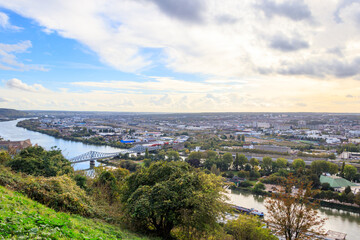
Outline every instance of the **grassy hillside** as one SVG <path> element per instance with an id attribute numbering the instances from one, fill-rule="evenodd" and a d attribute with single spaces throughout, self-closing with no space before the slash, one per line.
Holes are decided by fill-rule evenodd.
<path id="1" fill-rule="evenodd" d="M 26 197 L 19 193 L 14 192 L 0 186 L 0 239 L 86 239 L 150 239 L 146 237 L 141 237 L 115 226 L 96 219 L 89 219 L 75 215 L 57 212 L 38 203 Z"/>

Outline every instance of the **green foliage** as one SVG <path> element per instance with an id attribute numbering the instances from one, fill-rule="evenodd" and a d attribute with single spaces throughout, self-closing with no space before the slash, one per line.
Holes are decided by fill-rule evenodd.
<path id="1" fill-rule="evenodd" d="M 182 162 L 156 162 L 148 168 L 144 168 L 131 175 L 127 178 L 123 187 L 122 201 L 124 205 L 124 210 L 134 227 L 142 229 L 153 229 L 157 234 L 161 235 L 165 238 L 169 238 L 171 231 L 174 227 L 178 227 L 189 233 L 197 233 L 201 235 L 212 231 L 218 227 L 217 219 L 224 210 L 223 181 L 218 177 L 212 174 L 206 174 L 193 168 L 189 164 Z"/>
<path id="2" fill-rule="evenodd" d="M 37 177 L 31 176 L 24 176 L 21 174 L 11 172 L 7 167 L 0 166 L 0 185 L 5 186 L 27 195 L 28 197 L 56 210 L 63 211 L 79 214 L 86 216 L 91 216 L 96 215 L 93 203 L 86 194 L 84 190 L 77 186 L 75 181 L 66 175 L 47 178 L 41 176 Z"/>
<path id="3" fill-rule="evenodd" d="M 35 178 L 29 177 L 23 182 L 24 186 L 22 186 L 21 192 L 23 192 L 30 198 L 46 205 L 58 211 L 64 211 L 82 215 L 85 216 L 92 216 L 96 215 L 94 208 L 94 205 L 90 198 L 86 195 L 85 191 L 76 185 L 75 181 L 65 175 L 64 176 L 52 177 L 48 178 L 40 177 Z"/>
<path id="4" fill-rule="evenodd" d="M 261 193 L 266 189 L 264 184 L 260 182 L 256 183 L 252 190 L 254 193 Z"/>
<path id="5" fill-rule="evenodd" d="M 251 170 L 250 173 L 250 178 L 253 180 L 255 180 L 261 177 L 261 176 L 260 172 L 255 170 Z"/>
<path id="6" fill-rule="evenodd" d="M 7 239 L 139 239 L 149 239 L 140 237 L 123 230 L 117 226 L 111 225 L 99 220 L 89 219 L 74 215 L 70 215 L 65 213 L 58 213 L 17 193 L 8 190 L 0 186 L 0 238 Z"/>
<path id="7" fill-rule="evenodd" d="M 178 161 L 180 160 L 180 156 L 178 152 L 173 150 L 172 151 L 168 151 L 166 154 L 168 162 L 169 161 Z"/>
<path id="8" fill-rule="evenodd" d="M 248 171 L 240 170 L 237 174 L 238 177 L 243 178 L 249 178 L 250 177 L 250 173 Z"/>
<path id="9" fill-rule="evenodd" d="M 351 180 L 349 181 L 353 180 L 357 172 L 357 171 L 356 167 L 355 167 L 351 165 L 345 165 L 344 170 L 344 177 L 349 180 Z"/>
<path id="10" fill-rule="evenodd" d="M 326 190 L 331 190 L 331 187 L 329 183 L 325 182 L 326 183 L 322 183 L 321 186 L 321 190 L 328 191 Z"/>
<path id="11" fill-rule="evenodd" d="M 251 182 L 247 180 L 239 183 L 239 187 L 248 188 L 248 187 L 252 187 L 253 186 Z"/>
<path id="12" fill-rule="evenodd" d="M 0 150 L 0 164 L 5 164 L 11 161 L 11 157 L 8 151 Z"/>
<path id="13" fill-rule="evenodd" d="M 338 171 L 338 166 L 334 163 L 329 162 L 324 160 L 315 160 L 317 161 L 313 161 L 310 166 L 312 172 L 315 174 L 319 175 L 325 172 L 327 172 L 331 174 L 336 174 Z"/>
<path id="14" fill-rule="evenodd" d="M 231 153 L 225 153 L 223 156 L 222 161 L 224 164 L 223 168 L 221 169 L 224 170 L 228 170 L 230 167 L 233 161 L 233 158 Z"/>
<path id="15" fill-rule="evenodd" d="M 338 148 L 338 153 L 342 153 L 343 151 L 354 152 L 360 152 L 360 145 L 356 145 L 352 143 L 348 143 L 350 144 L 345 144 L 341 145 L 339 149 Z"/>
<path id="16" fill-rule="evenodd" d="M 281 169 L 284 168 L 286 168 L 288 163 L 287 159 L 283 158 L 278 158 L 276 161 L 277 167 Z"/>
<path id="17" fill-rule="evenodd" d="M 262 183 L 269 184 L 283 184 L 281 183 L 285 182 L 286 178 L 281 176 L 277 176 L 273 174 L 269 176 L 260 180 Z"/>
<path id="18" fill-rule="evenodd" d="M 73 169 L 70 162 L 62 156 L 61 150 L 54 148 L 48 152 L 41 147 L 36 146 L 34 147 L 29 147 L 21 151 L 13 160 L 9 161 L 7 165 L 11 167 L 14 171 L 21 172 L 32 175 L 37 176 L 43 176 L 48 177 L 66 174 L 73 174 Z"/>
<path id="19" fill-rule="evenodd" d="M 250 164 L 254 169 L 254 167 L 259 165 L 259 160 L 255 158 L 251 158 L 250 160 Z"/>
<path id="20" fill-rule="evenodd" d="M 120 161 L 118 166 L 121 168 L 123 168 L 129 170 L 130 172 L 134 172 L 138 169 L 142 167 L 141 166 L 135 162 L 131 160 L 122 160 Z"/>
<path id="21" fill-rule="evenodd" d="M 233 236 L 234 240 L 248 240 L 252 239 L 261 240 L 274 240 L 279 239 L 271 234 L 269 229 L 263 228 L 264 225 L 262 224 L 258 218 L 253 216 L 247 215 L 239 215 L 238 219 L 232 221 L 228 221 L 226 225 L 225 226 L 225 231 L 229 234 Z"/>
<path id="22" fill-rule="evenodd" d="M 87 180 L 86 176 L 78 174 L 77 173 L 74 177 L 74 179 L 77 185 L 81 188 L 85 190 L 87 189 L 87 183 L 86 185 Z"/>
<path id="23" fill-rule="evenodd" d="M 296 170 L 300 169 L 301 168 L 305 168 L 305 164 L 304 160 L 303 160 L 299 158 L 298 159 L 294 159 L 292 165 L 292 167 Z"/>
<path id="24" fill-rule="evenodd" d="M 262 163 L 262 167 L 266 174 L 268 174 L 272 172 L 273 161 L 271 157 L 264 157 Z"/>

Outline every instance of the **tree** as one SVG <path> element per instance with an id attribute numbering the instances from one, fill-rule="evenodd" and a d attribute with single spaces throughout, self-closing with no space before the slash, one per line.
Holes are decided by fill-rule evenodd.
<path id="1" fill-rule="evenodd" d="M 355 167 L 351 165 L 345 165 L 344 170 L 344 177 L 349 180 L 352 181 L 355 176 L 357 172 L 357 171 L 356 167 Z"/>
<path id="2" fill-rule="evenodd" d="M 176 151 L 168 151 L 167 154 L 167 160 L 170 161 L 178 161 L 180 160 L 180 156 L 178 152 Z"/>
<path id="3" fill-rule="evenodd" d="M 352 187 L 348 186 L 344 189 L 344 193 L 347 194 L 349 194 L 351 192 L 351 188 Z"/>
<path id="4" fill-rule="evenodd" d="M 221 170 L 225 171 L 229 169 L 233 161 L 233 157 L 231 153 L 226 153 L 223 155 L 222 162 L 224 164 L 220 164 L 222 165 L 217 167 L 220 167 Z"/>
<path id="5" fill-rule="evenodd" d="M 251 165 L 249 164 L 245 164 L 244 170 L 250 172 L 251 170 Z"/>
<path id="6" fill-rule="evenodd" d="M 329 163 L 328 171 L 330 174 L 334 174 L 333 175 L 338 173 L 339 171 L 338 165 L 334 163 L 330 163 L 329 161 L 328 165 Z"/>
<path id="7" fill-rule="evenodd" d="M 149 157 L 149 153 L 148 148 L 146 148 L 145 153 L 145 159 L 149 159 L 150 155 Z"/>
<path id="8" fill-rule="evenodd" d="M 239 170 L 240 162 L 239 155 L 240 154 L 236 153 L 235 159 L 233 163 L 233 166 L 236 171 Z"/>
<path id="9" fill-rule="evenodd" d="M 264 228 L 264 226 L 260 221 L 259 219 L 254 216 L 248 215 L 244 215 L 240 214 L 238 218 L 236 220 L 228 221 L 225 226 L 225 231 L 229 234 L 233 236 L 234 240 L 250 240 L 254 239 L 259 240 L 275 240 L 278 238 L 270 234 L 270 230 L 266 228 Z"/>
<path id="10" fill-rule="evenodd" d="M 336 174 L 338 171 L 338 167 L 336 164 L 323 160 L 315 160 L 317 161 L 313 161 L 310 166 L 312 172 L 318 175 L 320 175 L 325 172 L 331 173 L 332 174 Z"/>
<path id="11" fill-rule="evenodd" d="M 74 171 L 71 165 L 71 162 L 64 158 L 62 154 L 60 149 L 54 148 L 47 152 L 44 148 L 37 146 L 29 147 L 24 149 L 10 161 L 6 164 L 11 167 L 14 171 L 18 171 L 23 172 L 27 174 L 38 176 L 43 176 L 48 177 L 66 174 L 73 174 Z"/>
<path id="12" fill-rule="evenodd" d="M 250 164 L 254 169 L 254 167 L 259 165 L 259 160 L 255 158 L 251 158 L 250 160 Z"/>
<path id="13" fill-rule="evenodd" d="M 243 154 L 240 154 L 239 157 L 239 163 L 240 169 L 244 169 L 244 166 L 248 161 L 247 157 Z"/>
<path id="14" fill-rule="evenodd" d="M 277 167 L 281 169 L 282 168 L 286 168 L 287 166 L 288 160 L 284 158 L 278 158 L 276 161 Z"/>
<path id="15" fill-rule="evenodd" d="M 326 219 L 324 219 L 318 216 L 318 211 L 314 208 L 318 202 L 312 202 L 308 200 L 316 194 L 311 189 L 311 183 L 298 182 L 291 174 L 284 184 L 281 192 L 277 195 L 273 194 L 272 197 L 267 199 L 265 205 L 268 211 L 268 222 L 278 226 L 281 234 L 288 240 L 299 239 L 307 239 L 306 234 L 310 232 L 319 235 L 323 235 L 324 233 L 323 227 Z M 298 187 L 297 191 L 293 191 L 295 186 Z"/>
<path id="16" fill-rule="evenodd" d="M 262 167 L 267 174 L 271 173 L 272 169 L 272 164 L 273 162 L 271 157 L 265 157 L 263 158 Z"/>
<path id="17" fill-rule="evenodd" d="M 356 204 L 360 206 L 360 192 L 356 193 L 354 201 Z"/>
<path id="18" fill-rule="evenodd" d="M 165 158 L 166 154 L 164 150 L 160 150 L 160 151 L 156 156 L 157 160 L 165 160 Z"/>
<path id="19" fill-rule="evenodd" d="M 211 168 L 210 172 L 218 176 L 219 176 L 221 172 L 219 168 L 218 169 L 214 163 L 213 166 Z"/>
<path id="20" fill-rule="evenodd" d="M 185 234 L 196 234 L 200 236 L 192 239 L 199 239 L 206 233 L 217 229 L 219 225 L 217 220 L 227 208 L 225 203 L 226 197 L 224 194 L 223 183 L 222 179 L 212 174 L 206 174 L 193 168 L 189 164 L 182 162 L 156 162 L 148 168 L 144 168 L 127 177 L 123 186 L 121 202 L 124 204 L 124 212 L 134 226 L 145 229 L 153 230 L 159 235 L 166 239 L 171 238 L 171 231 L 174 227 L 182 229 Z"/>
<path id="21" fill-rule="evenodd" d="M 0 164 L 5 164 L 10 161 L 11 161 L 11 154 L 10 156 L 9 152 L 2 150 L 0 152 Z"/>
<path id="22" fill-rule="evenodd" d="M 297 170 L 301 168 L 305 168 L 305 164 L 304 160 L 303 160 L 299 158 L 300 159 L 294 159 L 292 165 L 292 167 L 296 170 Z"/>
<path id="23" fill-rule="evenodd" d="M 252 190 L 254 193 L 261 193 L 266 189 L 264 184 L 260 182 L 256 183 Z"/>
<path id="24" fill-rule="evenodd" d="M 200 152 L 191 152 L 186 160 L 186 162 L 187 162 L 191 165 L 198 168 L 200 165 L 200 161 L 202 157 L 203 154 Z"/>

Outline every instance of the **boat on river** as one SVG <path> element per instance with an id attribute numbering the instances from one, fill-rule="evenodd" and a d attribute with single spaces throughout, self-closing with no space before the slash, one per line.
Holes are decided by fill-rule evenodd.
<path id="1" fill-rule="evenodd" d="M 247 208 L 239 206 L 233 205 L 232 206 L 236 212 L 243 213 L 256 216 L 260 217 L 264 217 L 264 213 L 257 210 L 253 208 Z"/>

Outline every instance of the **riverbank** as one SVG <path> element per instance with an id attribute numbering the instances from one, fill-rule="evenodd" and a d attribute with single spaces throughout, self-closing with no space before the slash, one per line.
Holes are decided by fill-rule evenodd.
<path id="1" fill-rule="evenodd" d="M 360 207 L 353 204 L 329 201 L 325 199 L 316 199 L 316 201 L 319 201 L 319 205 L 323 207 L 325 207 L 337 210 L 341 210 L 354 213 L 359 213 L 360 215 Z M 239 187 L 233 186 L 229 188 L 232 189 L 230 190 L 242 192 L 250 194 L 257 196 L 267 197 L 271 197 L 272 195 L 273 194 L 265 191 L 253 191 L 253 188 L 249 187 Z"/>
<path id="2" fill-rule="evenodd" d="M 16 127 L 24 128 L 24 129 L 44 134 L 59 139 L 67 140 L 68 141 L 81 142 L 81 143 L 94 145 L 101 146 L 107 146 L 116 148 L 127 149 L 128 149 L 134 146 L 130 144 L 125 144 L 118 141 L 108 142 L 102 140 L 101 137 L 95 137 L 87 139 L 81 138 L 83 137 L 66 136 L 62 135 L 59 131 L 60 130 L 50 129 L 43 129 L 39 128 L 39 123 L 37 119 L 24 119 L 26 120 L 19 121 L 16 125 Z"/>

